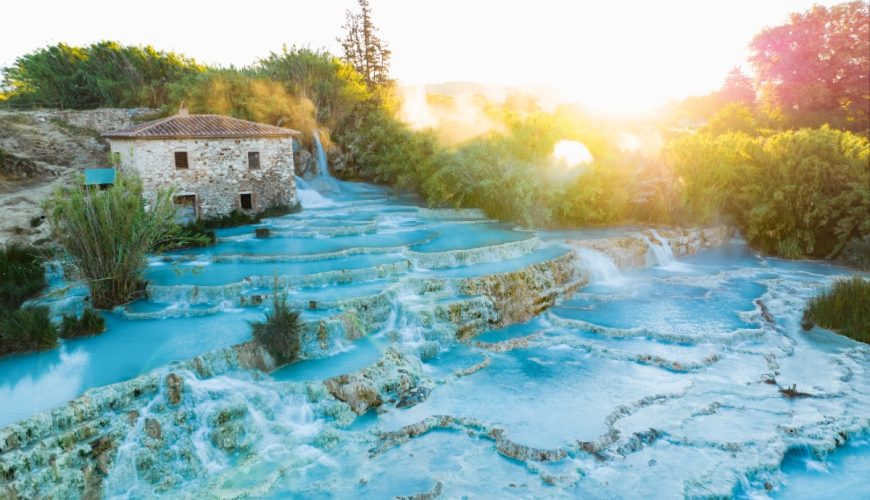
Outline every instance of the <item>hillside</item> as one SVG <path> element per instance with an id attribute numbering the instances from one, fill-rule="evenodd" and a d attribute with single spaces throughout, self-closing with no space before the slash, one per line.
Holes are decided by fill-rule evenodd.
<path id="1" fill-rule="evenodd" d="M 5 214 L 0 221 L 0 244 L 12 241 L 39 242 L 48 236 L 47 227 L 39 219 L 42 214 L 41 205 L 43 199 L 50 194 L 58 183 L 66 182 L 74 175 L 89 167 L 105 166 L 107 162 L 107 144 L 100 137 L 100 132 L 129 125 L 137 118 L 147 115 L 150 110 L 99 109 L 86 111 L 41 110 L 37 111 L 0 111 L 0 213 Z"/>

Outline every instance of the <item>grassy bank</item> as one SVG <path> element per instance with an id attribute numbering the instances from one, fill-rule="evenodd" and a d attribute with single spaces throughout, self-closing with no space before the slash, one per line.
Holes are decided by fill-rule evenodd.
<path id="1" fill-rule="evenodd" d="M 831 289 L 812 299 L 808 304 L 804 314 L 805 326 L 816 325 L 836 332 L 862 342 L 870 344 L 870 280 L 857 277 L 835 282 Z"/>

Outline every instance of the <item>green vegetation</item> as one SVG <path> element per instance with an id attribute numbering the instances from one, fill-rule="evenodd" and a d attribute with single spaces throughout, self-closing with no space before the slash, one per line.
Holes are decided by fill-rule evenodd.
<path id="1" fill-rule="evenodd" d="M 180 234 L 174 221 L 175 212 L 170 191 L 162 191 L 146 206 L 142 193 L 141 181 L 134 177 L 119 175 L 114 185 L 106 190 L 92 189 L 77 183 L 71 187 L 59 188 L 46 204 L 46 211 L 53 233 L 74 261 L 78 271 L 89 286 L 94 307 L 105 309 L 129 302 L 143 290 L 142 275 L 147 264 L 146 254 L 177 243 Z"/>
<path id="2" fill-rule="evenodd" d="M 105 331 L 106 327 L 104 318 L 92 308 L 85 308 L 80 318 L 73 314 L 64 314 L 62 320 L 60 328 L 59 337 L 65 339 L 71 339 L 99 334 Z"/>
<path id="3" fill-rule="evenodd" d="M 41 252 L 35 248 L 13 243 L 0 248 L 0 309 L 18 309 L 25 300 L 35 297 L 46 285 Z"/>
<path id="4" fill-rule="evenodd" d="M 762 134 L 751 136 L 741 132 L 716 135 L 703 132 L 675 140 L 669 146 L 669 158 L 675 174 L 681 181 L 677 190 L 678 208 L 688 220 L 703 223 L 715 222 L 717 217 L 728 214 L 745 233 L 749 242 L 760 250 L 792 258 L 808 257 L 836 258 L 850 241 L 870 236 L 870 145 L 866 137 L 826 127 Z"/>
<path id="5" fill-rule="evenodd" d="M 256 341 L 265 347 L 276 362 L 282 364 L 294 361 L 298 358 L 300 352 L 302 331 L 304 324 L 301 320 L 299 311 L 292 308 L 287 304 L 286 295 L 278 293 L 277 286 L 272 309 L 266 313 L 264 321 L 256 321 L 251 323 L 253 336 Z"/>
<path id="6" fill-rule="evenodd" d="M 21 307 L 23 302 L 34 297 L 47 286 L 42 263 L 43 259 L 42 253 L 34 248 L 16 244 L 9 244 L 0 249 L 0 357 L 7 354 L 54 348 L 57 343 L 56 330 L 50 319 L 47 307 Z"/>
<path id="7" fill-rule="evenodd" d="M 50 349 L 57 346 L 57 333 L 56 328 L 51 321 L 48 308 L 43 306 L 37 307 L 26 307 L 18 309 L 0 309 L 0 356 L 8 354 Z"/>
<path id="8" fill-rule="evenodd" d="M 859 341 L 870 344 L 870 280 L 858 277 L 836 281 L 830 290 L 810 300 L 804 312 L 804 323 L 813 324 L 834 331 Z"/>
<path id="9" fill-rule="evenodd" d="M 870 73 L 870 42 L 867 4 L 857 1 L 795 13 L 788 23 L 766 29 L 751 41 L 753 78 L 735 67 L 717 91 L 673 103 L 659 115 L 642 121 L 608 120 L 567 105 L 545 112 L 533 97 L 515 93 L 496 103 L 479 94 L 467 99 L 436 93 L 426 94 L 426 106 L 438 120 L 427 129 L 414 129 L 398 118 L 402 100 L 389 75 L 390 48 L 378 37 L 368 2 L 360 0 L 360 11 L 347 13 L 342 59 L 322 50 L 284 47 L 246 68 L 208 68 L 174 54 L 104 42 L 87 47 L 53 46 L 23 56 L 4 72 L 7 105 L 15 102 L 72 107 L 148 105 L 173 113 L 183 101 L 193 113 L 217 113 L 299 129 L 308 134 L 317 127 L 340 177 L 385 183 L 419 193 L 433 206 L 480 207 L 491 217 L 537 226 L 571 226 L 625 223 L 684 224 L 735 223 L 758 250 L 793 258 L 838 258 L 866 266 L 870 226 L 868 147 L 870 124 L 866 75 Z M 216 221 L 199 222 L 187 228 L 188 245 L 207 243 L 214 228 L 255 222 L 259 219 L 237 213 Z M 552 153 L 563 140 L 581 142 L 592 156 L 583 161 L 559 158 Z M 652 138 L 637 147 L 627 147 L 621 142 L 624 135 Z M 474 124 L 462 124 L 455 116 L 475 115 Z M 310 134 L 300 140 L 310 147 Z"/>
<path id="10" fill-rule="evenodd" d="M 191 60 L 175 54 L 158 51 L 151 47 L 122 46 L 116 42 L 104 41 L 85 47 L 74 47 L 62 43 L 41 49 L 17 58 L 13 65 L 4 69 L 2 86 L 11 89 L 5 94 L 4 104 L 16 107 L 54 107 L 80 109 L 103 107 L 157 107 L 163 104 L 167 98 L 168 84 L 190 74 L 201 72 L 204 68 Z"/>

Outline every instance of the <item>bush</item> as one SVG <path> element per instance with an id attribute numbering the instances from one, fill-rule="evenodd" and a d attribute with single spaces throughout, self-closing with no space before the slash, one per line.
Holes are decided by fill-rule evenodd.
<path id="1" fill-rule="evenodd" d="M 50 318 L 48 308 L 43 306 L 8 310 L 0 310 L 0 355 L 50 349 L 57 346 L 57 331 Z"/>
<path id="2" fill-rule="evenodd" d="M 286 295 L 280 294 L 276 292 L 272 310 L 266 313 L 265 321 L 256 321 L 251 323 L 253 336 L 256 341 L 265 347 L 278 364 L 284 364 L 297 360 L 301 346 L 301 337 L 304 324 L 301 320 L 299 311 L 292 308 L 287 304 Z"/>
<path id="3" fill-rule="evenodd" d="M 46 210 L 53 233 L 75 262 L 78 270 L 89 286 L 93 305 L 98 308 L 106 309 L 131 301 L 142 291 L 142 275 L 147 265 L 146 254 L 177 241 L 179 237 L 171 191 L 159 191 L 147 210 L 142 195 L 142 185 L 138 178 L 120 174 L 113 186 L 105 190 L 95 190 L 79 184 L 68 188 L 60 188 L 46 204 Z"/>
<path id="4" fill-rule="evenodd" d="M 12 243 L 0 249 L 0 308 L 17 309 L 24 301 L 37 295 L 46 285 L 40 252 L 34 248 Z"/>
<path id="5" fill-rule="evenodd" d="M 268 228 L 256 228 L 255 230 L 255 234 L 256 238 L 269 238 L 271 235 L 271 230 Z"/>
<path id="6" fill-rule="evenodd" d="M 870 168 L 870 141 L 865 137 L 825 126 L 818 129 L 804 129 L 754 137 L 741 133 L 713 136 L 703 133 L 685 137 L 671 143 L 668 149 L 669 159 L 680 182 L 682 210 L 692 222 L 714 222 L 714 216 L 723 212 L 734 217 L 752 247 L 789 258 L 815 257 L 831 259 L 839 256 L 852 240 L 870 237 Z"/>
<path id="7" fill-rule="evenodd" d="M 73 314 L 64 314 L 62 320 L 59 335 L 60 338 L 69 339 L 95 335 L 104 332 L 106 327 L 104 318 L 91 308 L 86 308 L 80 318 Z"/>
<path id="8" fill-rule="evenodd" d="M 810 300 L 804 312 L 804 321 L 839 333 L 865 343 L 870 343 L 870 281 L 859 277 L 854 277 L 849 279 L 836 281 L 830 290 Z"/>
<path id="9" fill-rule="evenodd" d="M 158 51 L 149 46 L 123 46 L 116 42 L 102 41 L 86 47 L 69 46 L 63 43 L 43 48 L 17 58 L 14 64 L 4 69 L 2 86 L 8 88 L 7 101 L 12 106 L 38 106 L 83 109 L 102 107 L 159 107 L 167 101 L 170 83 L 205 70 L 193 61 L 175 53 Z"/>

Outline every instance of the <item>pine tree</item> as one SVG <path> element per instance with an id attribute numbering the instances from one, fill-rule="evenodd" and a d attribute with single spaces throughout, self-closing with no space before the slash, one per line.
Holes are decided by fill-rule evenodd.
<path id="1" fill-rule="evenodd" d="M 343 48 L 345 58 L 364 78 L 370 89 L 390 84 L 389 71 L 389 64 L 391 53 L 387 44 L 377 36 L 378 29 L 374 25 L 371 18 L 371 10 L 368 0 L 358 0 L 361 9 L 361 13 L 355 13 L 349 10 L 346 13 L 346 22 L 342 27 L 346 32 L 344 38 L 337 39 Z"/>

